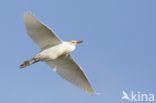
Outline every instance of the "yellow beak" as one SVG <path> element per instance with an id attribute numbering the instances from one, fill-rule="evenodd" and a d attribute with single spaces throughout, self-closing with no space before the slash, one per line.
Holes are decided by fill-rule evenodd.
<path id="1" fill-rule="evenodd" d="M 77 41 L 77 44 L 82 43 L 84 42 L 82 41 Z"/>

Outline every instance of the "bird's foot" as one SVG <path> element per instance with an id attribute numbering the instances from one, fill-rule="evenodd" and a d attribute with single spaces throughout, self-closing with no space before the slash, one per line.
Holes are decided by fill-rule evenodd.
<path id="1" fill-rule="evenodd" d="M 20 68 L 24 68 L 28 66 L 33 64 L 31 61 L 34 59 L 29 59 L 31 60 L 25 61 L 22 65 L 21 63 Z"/>
<path id="2" fill-rule="evenodd" d="M 33 64 L 37 62 L 39 62 L 39 60 L 37 60 L 33 58 L 34 59 L 31 59 L 27 61 L 25 61 L 22 65 L 21 63 L 20 68 L 24 68 Z M 32 61 L 33 61 L 33 62 L 32 63 Z"/>

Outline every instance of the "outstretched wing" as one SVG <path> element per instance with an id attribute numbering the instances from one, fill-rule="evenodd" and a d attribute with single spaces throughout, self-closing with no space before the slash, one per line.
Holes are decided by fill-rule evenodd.
<path id="1" fill-rule="evenodd" d="M 92 95 L 96 94 L 96 93 L 92 87 L 85 74 L 81 68 L 76 63 L 70 54 L 67 54 L 63 56 L 58 58 L 58 59 L 50 61 L 47 61 L 47 64 L 54 69 L 54 71 L 60 75 L 62 77 L 72 83 L 78 87 L 82 89 L 88 93 Z"/>
<path id="2" fill-rule="evenodd" d="M 24 16 L 24 21 L 26 28 L 27 32 L 29 35 L 33 40 L 34 41 L 43 49 L 47 48 L 51 46 L 58 45 L 56 44 L 62 43 L 61 39 L 58 38 L 53 31 L 38 20 L 32 15 L 29 13 L 25 13 Z"/>

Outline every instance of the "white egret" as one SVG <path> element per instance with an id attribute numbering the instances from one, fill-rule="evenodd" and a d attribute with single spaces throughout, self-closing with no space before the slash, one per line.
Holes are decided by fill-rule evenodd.
<path id="1" fill-rule="evenodd" d="M 38 20 L 37 21 L 36 17 L 29 13 L 25 13 L 24 16 L 24 21 L 26 28 L 27 32 L 34 42 L 35 42 L 40 46 L 41 50 L 42 51 L 37 54 L 31 59 L 27 61 L 20 65 L 21 68 L 23 68 L 40 61 L 45 61 L 49 66 L 53 68 L 53 70 L 57 73 L 62 77 L 88 93 L 92 95 L 96 94 L 85 74 L 82 69 L 75 61 L 72 57 L 70 53 L 70 52 L 74 51 L 77 45 L 78 44 L 84 42 L 82 41 L 78 41 L 74 40 L 66 41 L 66 42 L 61 40 L 53 31 Z"/>

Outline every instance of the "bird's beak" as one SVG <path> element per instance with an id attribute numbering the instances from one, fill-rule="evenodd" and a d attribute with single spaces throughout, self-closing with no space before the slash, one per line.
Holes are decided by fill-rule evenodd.
<path id="1" fill-rule="evenodd" d="M 80 44 L 78 43 L 83 43 L 83 41 L 78 41 L 75 43 Z"/>

